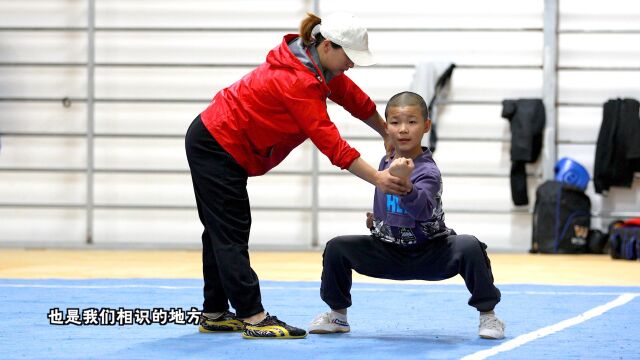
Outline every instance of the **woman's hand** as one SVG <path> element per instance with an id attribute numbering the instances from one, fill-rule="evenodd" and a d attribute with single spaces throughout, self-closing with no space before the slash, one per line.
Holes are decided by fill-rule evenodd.
<path id="1" fill-rule="evenodd" d="M 388 168 L 384 170 L 377 172 L 377 179 L 376 186 L 384 193 L 385 193 L 403 196 L 409 193 L 412 189 L 412 185 L 408 178 L 403 178 L 391 175 Z"/>

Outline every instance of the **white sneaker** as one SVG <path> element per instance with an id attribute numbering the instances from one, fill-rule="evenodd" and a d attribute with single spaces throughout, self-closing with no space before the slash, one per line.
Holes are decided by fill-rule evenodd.
<path id="1" fill-rule="evenodd" d="M 480 318 L 479 331 L 478 333 L 481 338 L 488 339 L 503 339 L 504 337 L 505 324 L 498 318 L 493 314 L 480 314 Z"/>
<path id="2" fill-rule="evenodd" d="M 346 319 L 345 315 L 343 319 L 341 319 L 334 315 L 334 313 L 330 311 L 319 315 L 313 320 L 309 327 L 309 333 L 314 334 L 344 333 L 350 332 L 350 327 Z"/>

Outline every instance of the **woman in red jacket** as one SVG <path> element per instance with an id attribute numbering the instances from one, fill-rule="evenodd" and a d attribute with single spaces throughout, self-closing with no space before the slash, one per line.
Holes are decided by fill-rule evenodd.
<path id="1" fill-rule="evenodd" d="M 233 84 L 217 93 L 208 107 L 194 120 L 186 134 L 186 150 L 194 188 L 199 217 L 205 228 L 202 237 L 203 249 L 204 305 L 199 328 L 201 332 L 234 331 L 243 330 L 244 338 L 302 338 L 307 335 L 305 330 L 290 326 L 265 312 L 262 306 L 258 277 L 249 265 L 248 245 L 251 217 L 246 178 L 264 174 L 281 162 L 292 150 L 308 138 L 337 166 L 350 172 L 381 189 L 384 193 L 403 194 L 411 188 L 405 180 L 390 175 L 388 171 L 377 171 L 363 160 L 358 152 L 343 139 L 327 114 L 326 99 L 330 99 L 370 126 L 384 138 L 388 154 L 391 149 L 384 130 L 384 121 L 378 113 L 373 101 L 343 73 L 356 65 L 373 65 L 373 60 L 368 45 L 367 30 L 351 14 L 335 13 L 322 20 L 311 13 L 301 23 L 300 34 L 286 34 L 281 44 L 269 52 L 265 62 Z M 236 310 L 236 314 L 229 311 L 229 303 Z"/>

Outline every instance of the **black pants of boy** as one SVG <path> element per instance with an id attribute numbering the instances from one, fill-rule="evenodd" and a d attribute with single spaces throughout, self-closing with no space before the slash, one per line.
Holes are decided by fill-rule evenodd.
<path id="1" fill-rule="evenodd" d="M 202 238 L 203 250 L 202 254 L 204 285 L 204 295 L 203 312 L 221 312 L 229 309 L 229 302 L 236 311 L 238 317 L 245 318 L 263 311 L 258 278 L 250 266 L 248 246 L 251 218 L 247 188 L 247 173 L 217 142 L 204 125 L 199 115 L 190 126 L 185 139 L 185 146 L 193 184 L 199 217 L 204 227 Z"/>
<path id="2" fill-rule="evenodd" d="M 352 269 L 363 275 L 379 278 L 398 280 L 443 280 L 461 274 L 471 295 L 468 304 L 483 312 L 492 310 L 500 300 L 501 293 L 494 285 L 489 259 L 486 253 L 486 245 L 471 235 L 452 235 L 433 240 L 423 245 L 409 249 L 393 244 L 384 242 L 367 235 L 357 235 L 353 236 L 339 236 L 329 241 L 326 245 L 323 256 L 323 267 L 321 289 L 321 299 L 334 310 L 347 308 L 352 305 L 350 291 L 352 283 Z"/>

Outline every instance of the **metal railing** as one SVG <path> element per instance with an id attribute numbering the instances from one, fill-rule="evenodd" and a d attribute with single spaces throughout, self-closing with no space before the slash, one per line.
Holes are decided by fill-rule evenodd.
<path id="1" fill-rule="evenodd" d="M 295 31 L 295 28 L 218 28 L 214 27 L 180 28 L 132 27 L 95 27 L 95 0 L 88 0 L 87 27 L 0 27 L 0 31 L 58 31 L 87 32 L 87 62 L 0 62 L 0 67 L 82 67 L 87 69 L 87 97 L 67 97 L 62 99 L 49 97 L 0 97 L 0 102 L 25 102 L 29 101 L 70 103 L 77 102 L 86 104 L 86 132 L 48 132 L 16 131 L 0 134 L 4 137 L 21 137 L 25 136 L 87 138 L 86 150 L 87 158 L 85 167 L 34 168 L 30 167 L 10 167 L 0 168 L 0 172 L 23 172 L 86 173 L 86 201 L 82 203 L 0 203 L 0 208 L 61 208 L 86 209 L 86 244 L 93 244 L 94 209 L 135 209 L 194 210 L 196 205 L 99 204 L 94 201 L 94 177 L 95 173 L 188 174 L 188 169 L 112 169 L 95 167 L 94 150 L 95 138 L 139 138 L 172 139 L 182 138 L 185 134 L 96 133 L 94 120 L 96 103 L 132 103 L 145 102 L 198 103 L 207 104 L 210 99 L 200 99 L 100 98 L 95 96 L 95 67 L 178 67 L 182 68 L 239 67 L 253 68 L 259 64 L 206 63 L 101 63 L 95 61 L 95 32 L 224 32 L 272 31 L 285 32 Z M 543 74 L 543 99 L 547 113 L 547 125 L 545 133 L 545 143 L 554 145 L 545 147 L 542 179 L 552 178 L 557 144 L 593 144 L 593 141 L 558 140 L 556 135 L 557 119 L 557 108 L 562 106 L 583 107 L 601 107 L 600 103 L 586 102 L 582 103 L 558 102 L 557 76 L 559 70 L 582 71 L 640 71 L 640 67 L 634 66 L 610 67 L 594 67 L 558 66 L 558 34 L 640 34 L 640 30 L 558 30 L 558 4 L 556 0 L 545 0 L 544 17 L 544 27 L 537 28 L 370 28 L 371 32 L 479 32 L 540 32 L 544 34 L 543 65 L 485 64 L 460 64 L 456 68 L 465 69 L 501 70 L 506 69 L 541 69 Z M 270 175 L 301 175 L 311 177 L 311 206 L 252 206 L 255 211 L 310 211 L 312 228 L 311 247 L 319 246 L 319 212 L 350 212 L 367 210 L 356 207 L 332 207 L 320 206 L 319 195 L 319 179 L 323 176 L 345 175 L 346 173 L 320 170 L 318 149 L 311 147 L 311 171 L 272 171 Z M 483 209 L 447 208 L 448 213 L 474 213 L 479 212 L 493 214 L 528 214 L 528 210 L 520 208 L 502 209 Z M 443 172 L 444 177 L 509 177 L 508 171 L 483 172 Z M 479 138 L 440 136 L 440 141 L 508 142 L 509 138 L 499 136 Z M 500 105 L 502 101 L 480 100 L 444 100 L 438 105 Z M 373 67 L 380 69 L 412 69 L 413 64 L 380 64 Z M 604 211 L 596 215 L 603 217 L 624 215 L 635 216 L 640 214 Z M 350 136 L 347 140 L 378 140 L 378 136 Z M 319 0 L 315 0 L 312 5 L 315 13 L 320 14 Z M 384 104 L 387 99 L 375 99 L 378 104 Z M 530 173 L 530 177 L 540 179 L 540 174 Z"/>

